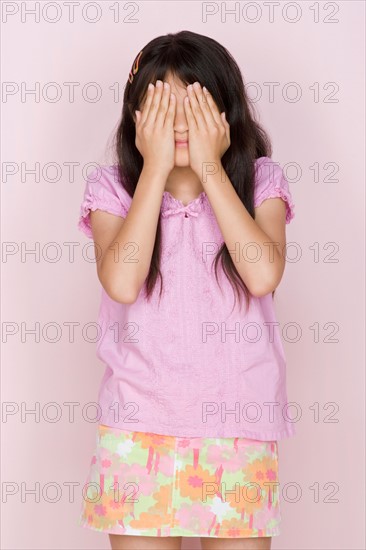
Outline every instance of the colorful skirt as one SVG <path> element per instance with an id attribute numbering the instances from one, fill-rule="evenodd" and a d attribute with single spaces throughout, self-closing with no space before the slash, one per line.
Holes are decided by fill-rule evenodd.
<path id="1" fill-rule="evenodd" d="M 98 425 L 95 452 L 92 458 L 86 483 L 83 487 L 79 525 L 105 533 L 144 536 L 222 537 L 227 538 L 276 536 L 280 534 L 280 515 L 277 441 L 265 441 L 243 438 L 222 438 L 180 437 L 133 431 L 127 431 L 103 425 Z"/>

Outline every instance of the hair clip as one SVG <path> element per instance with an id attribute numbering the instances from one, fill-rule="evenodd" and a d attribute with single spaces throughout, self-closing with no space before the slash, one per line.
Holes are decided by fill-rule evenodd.
<path id="1" fill-rule="evenodd" d="M 128 79 L 130 83 L 132 83 L 134 76 L 138 71 L 139 67 L 138 65 L 139 63 L 140 58 L 143 52 L 143 50 L 141 50 L 136 59 L 129 74 L 129 75 Z"/>

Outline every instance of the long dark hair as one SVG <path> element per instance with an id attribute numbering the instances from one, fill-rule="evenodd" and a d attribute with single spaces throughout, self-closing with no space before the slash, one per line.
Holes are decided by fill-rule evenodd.
<path id="1" fill-rule="evenodd" d="M 179 78 L 185 85 L 198 81 L 209 90 L 220 111 L 225 111 L 227 120 L 230 126 L 230 146 L 221 159 L 222 165 L 238 195 L 249 213 L 254 218 L 254 193 L 255 159 L 265 156 L 271 157 L 272 149 L 269 137 L 255 119 L 256 115 L 254 108 L 248 99 L 240 69 L 232 56 L 221 44 L 209 37 L 186 30 L 161 36 L 150 41 L 135 58 L 133 65 L 139 71 L 133 77 L 132 84 L 128 78 L 125 88 L 121 120 L 115 135 L 115 150 L 117 158 L 119 178 L 129 195 L 133 197 L 143 166 L 143 159 L 135 144 L 136 133 L 133 115 L 135 110 L 140 110 L 141 100 L 145 96 L 149 82 L 155 83 L 158 78 L 163 81 L 168 72 Z M 217 269 L 220 258 L 222 268 L 241 304 L 240 287 L 244 294 L 248 308 L 251 294 L 242 280 L 236 268 L 225 243 L 223 243 L 214 260 L 215 276 L 217 281 Z M 163 276 L 160 271 L 161 219 L 159 214 L 155 242 L 149 272 L 145 282 L 145 290 L 147 299 L 152 293 L 159 275 L 161 296 Z"/>

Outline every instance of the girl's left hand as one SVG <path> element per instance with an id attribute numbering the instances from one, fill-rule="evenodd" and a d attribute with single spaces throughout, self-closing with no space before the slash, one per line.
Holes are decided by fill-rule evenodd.
<path id="1" fill-rule="evenodd" d="M 221 163 L 221 158 L 230 146 L 230 127 L 225 117 L 225 113 L 220 113 L 210 93 L 205 89 L 203 90 L 197 81 L 191 88 L 187 85 L 187 90 L 189 101 L 185 97 L 184 102 L 184 106 L 189 128 L 188 133 L 190 165 L 202 181 L 206 172 L 205 167 L 209 164 L 216 163 L 218 168 Z"/>

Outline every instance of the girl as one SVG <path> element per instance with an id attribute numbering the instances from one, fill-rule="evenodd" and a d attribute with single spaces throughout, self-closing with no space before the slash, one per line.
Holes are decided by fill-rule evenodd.
<path id="1" fill-rule="evenodd" d="M 83 495 L 80 525 L 109 534 L 112 549 L 179 550 L 182 536 L 200 537 L 203 550 L 270 549 L 272 536 L 280 535 L 279 473 L 277 441 L 296 434 L 286 411 L 286 363 L 273 303 L 274 291 L 281 281 L 285 265 L 286 224 L 294 217 L 294 205 L 282 169 L 271 160 L 271 146 L 266 134 L 253 117 L 239 68 L 229 52 L 214 40 L 187 30 L 153 39 L 137 54 L 125 89 L 122 116 L 116 138 L 116 165 L 98 168 L 88 177 L 78 227 L 94 240 L 98 275 L 103 290 L 98 320 L 101 331 L 96 353 L 106 366 L 99 394 L 101 416 L 96 435 L 96 445 Z"/>

